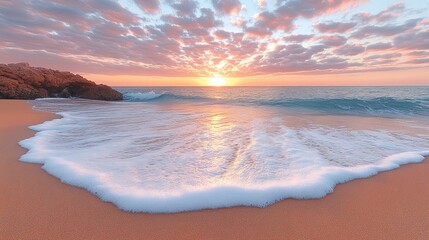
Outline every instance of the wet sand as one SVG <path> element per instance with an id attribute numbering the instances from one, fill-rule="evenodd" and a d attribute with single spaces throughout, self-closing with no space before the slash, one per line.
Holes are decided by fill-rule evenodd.
<path id="1" fill-rule="evenodd" d="M 199 239 L 420 239 L 429 239 L 429 158 L 418 164 L 409 164 L 392 171 L 384 172 L 370 178 L 354 180 L 344 184 L 337 185 L 334 192 L 322 199 L 310 200 L 300 200 L 288 199 L 263 209 L 247 207 L 240 207 L 173 214 L 154 214 L 130 213 L 119 210 L 112 204 L 103 202 L 85 190 L 61 183 L 57 178 L 49 175 L 38 165 L 18 161 L 19 157 L 27 151 L 18 145 L 18 141 L 32 136 L 35 133 L 26 127 L 57 117 L 55 115 L 31 110 L 31 106 L 26 101 L 14 100 L 0 100 L 0 239 L 10 240 L 15 239 Z"/>

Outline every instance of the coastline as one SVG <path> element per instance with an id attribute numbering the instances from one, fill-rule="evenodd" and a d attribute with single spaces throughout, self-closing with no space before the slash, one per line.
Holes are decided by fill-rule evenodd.
<path id="1" fill-rule="evenodd" d="M 312 200 L 301 200 L 287 199 L 263 209 L 247 207 L 239 207 L 172 214 L 157 214 L 129 213 L 120 210 L 110 203 L 106 203 L 85 190 L 63 184 L 56 178 L 46 173 L 39 164 L 24 163 L 17 160 L 26 150 L 18 146 L 18 142 L 35 134 L 27 127 L 56 117 L 56 115 L 32 110 L 30 105 L 24 100 L 0 100 L 1 131 L 0 140 L 0 184 L 1 188 L 0 221 L 0 238 L 5 239 L 139 239 L 143 238 L 150 239 L 283 239 L 287 238 L 296 239 L 429 239 L 429 189 L 426 184 L 429 179 L 429 159 L 417 164 L 408 164 L 392 171 L 383 172 L 366 179 L 360 179 L 337 185 L 335 191 L 322 199 Z"/>

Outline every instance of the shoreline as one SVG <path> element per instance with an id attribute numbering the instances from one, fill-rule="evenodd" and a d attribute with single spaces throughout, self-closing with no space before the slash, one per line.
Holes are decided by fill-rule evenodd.
<path id="1" fill-rule="evenodd" d="M 354 180 L 336 186 L 335 191 L 321 199 L 298 200 L 294 199 L 286 199 L 265 208 L 237 207 L 170 214 L 152 214 L 124 212 L 112 204 L 105 202 L 83 189 L 64 184 L 44 171 L 39 164 L 25 163 L 18 160 L 26 150 L 18 145 L 18 141 L 31 137 L 35 133 L 27 127 L 58 117 L 54 114 L 32 110 L 30 104 L 22 100 L 1 100 L 0 146 L 2 154 L 0 158 L 0 190 L 2 194 L 0 208 L 0 238 L 9 239 L 143 239 L 184 239 L 376 239 L 429 239 L 429 189 L 427 185 L 429 169 L 428 157 L 421 163 L 406 164 L 395 170 L 383 172 L 368 178 Z"/>

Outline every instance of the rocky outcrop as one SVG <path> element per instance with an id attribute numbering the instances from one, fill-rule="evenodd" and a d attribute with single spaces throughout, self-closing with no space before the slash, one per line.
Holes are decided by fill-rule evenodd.
<path id="1" fill-rule="evenodd" d="M 13 99 L 30 99 L 52 97 L 75 97 L 88 99 L 114 101 L 117 100 L 122 100 L 122 94 L 108 86 L 104 85 L 99 85 L 80 76 L 69 72 L 63 72 L 44 68 L 32 67 L 27 63 L 17 63 L 15 64 L 0 64 L 0 98 Z"/>

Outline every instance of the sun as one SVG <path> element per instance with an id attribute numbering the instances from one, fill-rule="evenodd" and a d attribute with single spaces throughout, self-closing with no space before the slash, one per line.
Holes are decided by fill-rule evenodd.
<path id="1" fill-rule="evenodd" d="M 209 79 L 209 85 L 212 86 L 218 87 L 223 86 L 224 86 L 228 83 L 227 82 L 222 76 L 216 76 L 214 77 Z"/>

